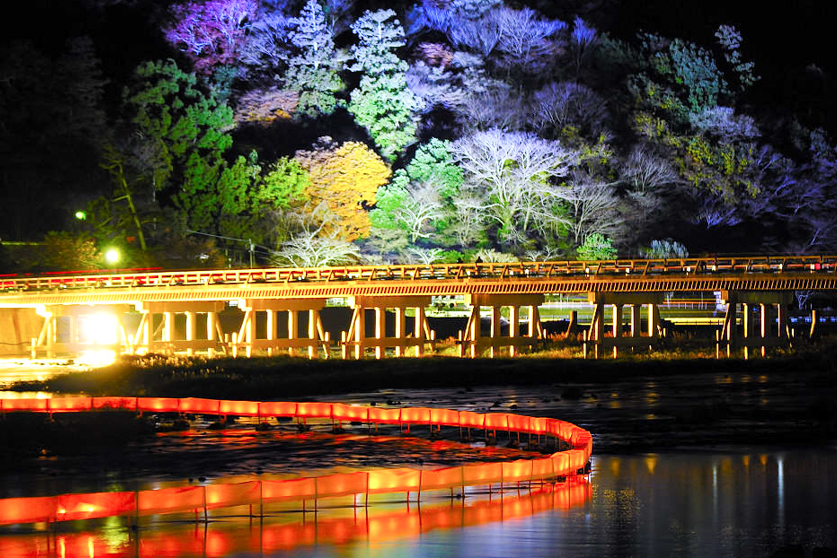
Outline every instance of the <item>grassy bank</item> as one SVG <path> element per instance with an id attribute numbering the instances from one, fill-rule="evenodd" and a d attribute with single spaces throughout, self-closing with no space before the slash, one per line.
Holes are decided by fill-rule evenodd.
<path id="1" fill-rule="evenodd" d="M 313 360 L 284 357 L 230 358 L 174 357 L 152 356 L 127 358 L 109 367 L 65 375 L 46 381 L 18 383 L 12 389 L 20 391 L 41 391 L 97 395 L 194 397 L 273 400 L 391 388 L 455 388 L 479 386 L 590 383 L 604 383 L 634 377 L 705 373 L 739 373 L 766 374 L 771 372 L 812 374 L 828 385 L 833 385 L 837 366 L 837 337 L 799 344 L 795 349 L 778 352 L 766 359 L 713 359 L 714 354 L 704 349 L 692 349 L 686 344 L 648 354 L 622 357 L 618 359 L 585 360 L 580 358 L 556 358 L 572 356 L 578 348 L 558 345 L 520 358 L 468 359 L 438 356 L 434 357 L 352 361 L 336 360 Z"/>

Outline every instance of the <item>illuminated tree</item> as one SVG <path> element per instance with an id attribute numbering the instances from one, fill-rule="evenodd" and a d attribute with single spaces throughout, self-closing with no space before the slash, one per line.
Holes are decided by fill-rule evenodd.
<path id="1" fill-rule="evenodd" d="M 446 231 L 453 208 L 453 201 L 458 195 L 464 180 L 462 170 L 454 164 L 450 151 L 450 142 L 433 138 L 427 143 L 418 148 L 410 164 L 404 169 L 398 169 L 391 183 L 378 189 L 376 208 L 369 214 L 374 227 L 385 229 L 400 229 L 408 233 L 413 242 L 420 238 L 429 238 Z"/>
<path id="2" fill-rule="evenodd" d="M 50 270 L 66 270 L 95 269 L 101 267 L 101 256 L 93 238 L 85 234 L 80 234 L 61 231 L 51 231 L 45 235 L 38 260 L 36 266 Z"/>
<path id="3" fill-rule="evenodd" d="M 704 134 L 726 144 L 736 141 L 749 141 L 758 138 L 761 134 L 752 118 L 745 115 L 735 115 L 733 108 L 718 106 L 704 109 L 700 112 L 690 114 L 689 119 L 692 126 L 697 132 Z"/>
<path id="4" fill-rule="evenodd" d="M 455 210 L 449 231 L 454 234 L 460 246 L 467 246 L 487 242 L 487 225 L 489 218 L 485 211 L 485 202 L 478 192 L 464 187 L 462 191 L 453 201 Z"/>
<path id="5" fill-rule="evenodd" d="M 165 62 L 148 62 L 141 65 L 135 70 L 135 82 L 123 93 L 123 101 L 141 138 L 153 155 L 148 157 L 150 181 L 156 190 L 162 190 L 170 186 L 171 175 L 194 153 L 217 161 L 232 144 L 232 139 L 227 132 L 233 126 L 232 112 L 227 106 L 218 104 L 212 95 L 208 95 L 200 89 L 196 75 L 181 71 L 173 60 Z"/>
<path id="6" fill-rule="evenodd" d="M 230 166 L 222 159 L 212 160 L 193 152 L 185 164 L 183 185 L 173 198 L 175 204 L 185 214 L 187 227 L 200 232 L 213 233 L 239 238 L 247 237 L 251 227 L 250 218 L 254 216 L 253 201 L 250 188 L 259 170 L 253 163 L 241 156 Z"/>
<path id="7" fill-rule="evenodd" d="M 568 187 L 565 195 L 565 202 L 569 209 L 566 225 L 575 244 L 579 244 L 593 233 L 598 233 L 612 238 L 620 233 L 624 220 L 619 211 L 620 202 L 613 185 L 598 181 L 586 175 L 577 173 L 574 177 L 573 183 Z"/>
<path id="8" fill-rule="evenodd" d="M 341 64 L 340 58 L 336 54 L 333 37 L 333 28 L 327 24 L 323 9 L 317 0 L 308 0 L 299 17 L 291 20 L 292 30 L 290 34 L 290 40 L 300 51 L 298 55 L 290 58 L 288 71 L 285 75 L 287 86 L 291 89 L 299 92 L 298 113 L 312 117 L 322 114 L 332 114 L 338 105 L 335 94 L 343 89 L 343 84 L 337 72 Z"/>
<path id="9" fill-rule="evenodd" d="M 498 234 L 501 240 L 514 243 L 521 241 L 531 228 L 541 229 L 554 218 L 554 209 L 556 204 L 565 197 L 564 190 L 553 180 L 566 176 L 578 157 L 576 151 L 563 147 L 559 142 L 540 139 L 535 134 L 521 133 L 509 133 L 494 129 L 473 134 L 453 143 L 451 150 L 454 159 L 465 172 L 465 186 L 483 200 L 485 215 L 499 225 Z"/>
<path id="10" fill-rule="evenodd" d="M 239 60 L 247 66 L 258 69 L 266 74 L 277 71 L 286 64 L 291 54 L 291 46 L 289 40 L 289 33 L 291 26 L 291 18 L 287 17 L 281 10 L 268 7 L 263 7 L 249 25 L 248 32 L 239 48 Z"/>
<path id="11" fill-rule="evenodd" d="M 298 151 L 295 157 L 310 176 L 311 183 L 304 193 L 315 207 L 324 202 L 328 208 L 338 219 L 331 222 L 325 227 L 329 232 L 333 229 L 339 232 L 338 238 L 349 241 L 369 236 L 370 224 L 367 209 L 375 205 L 377 189 L 388 181 L 391 175 L 390 169 L 373 150 L 361 142 L 346 142 L 339 146 L 332 143 L 330 138 L 321 138 L 321 142 L 311 151 Z"/>
<path id="12" fill-rule="evenodd" d="M 527 129 L 531 121 L 531 111 L 526 99 L 519 91 L 513 89 L 503 82 L 494 82 L 480 91 L 474 91 L 467 95 L 463 103 L 453 109 L 464 131 L 482 131 L 495 128 L 513 131 L 521 131 Z"/>
<path id="13" fill-rule="evenodd" d="M 652 240 L 649 248 L 642 250 L 643 257 L 650 259 L 687 258 L 689 253 L 684 245 L 671 239 L 663 240 Z"/>
<path id="14" fill-rule="evenodd" d="M 588 87 L 574 82 L 563 82 L 559 83 L 551 82 L 533 94 L 533 104 L 534 120 L 541 134 L 551 138 L 559 138 L 566 128 L 571 126 L 576 128 L 588 137 L 594 137 L 602 133 L 605 129 L 609 116 L 606 106 L 605 100 Z"/>
<path id="15" fill-rule="evenodd" d="M 598 34 L 596 30 L 590 26 L 579 17 L 576 17 L 573 24 L 573 28 L 570 34 L 570 47 L 573 57 L 576 76 L 580 73 L 583 64 L 598 41 Z"/>
<path id="16" fill-rule="evenodd" d="M 244 36 L 248 22 L 251 21 L 258 7 L 257 0 L 211 0 L 204 2 L 190 2 L 172 7 L 173 25 L 165 31 L 166 39 L 174 45 L 179 46 L 195 61 L 196 68 L 206 70 L 220 64 L 227 64 L 235 61 L 238 47 Z"/>
<path id="17" fill-rule="evenodd" d="M 155 191 L 163 191 L 163 197 L 180 210 L 189 229 L 239 238 L 254 236 L 254 220 L 258 220 L 260 211 L 252 187 L 260 171 L 254 153 L 249 159 L 239 156 L 230 165 L 223 156 L 233 142 L 228 132 L 232 127 L 232 111 L 201 90 L 196 76 L 180 71 L 173 61 L 142 64 L 136 71 L 137 80 L 132 89 L 126 90 L 124 98 L 141 142 L 149 153 L 143 173 Z"/>
<path id="18" fill-rule="evenodd" d="M 353 263 L 361 256 L 357 246 L 339 236 L 342 219 L 331 211 L 326 202 L 321 202 L 305 211 L 294 214 L 298 230 L 291 239 L 280 244 L 277 251 L 271 256 L 271 263 L 278 266 L 315 267 Z"/>
<path id="19" fill-rule="evenodd" d="M 389 160 L 394 160 L 405 147 L 415 141 L 416 127 L 414 112 L 419 108 L 418 101 L 407 86 L 406 79 L 407 63 L 401 60 L 394 51 L 405 45 L 404 31 L 392 10 L 380 10 L 375 12 L 367 11 L 351 26 L 359 42 L 351 48 L 351 58 L 355 61 L 347 66 L 349 70 L 362 73 L 359 87 L 352 92 L 348 108 L 358 124 L 367 129 L 382 155 Z"/>
<path id="20" fill-rule="evenodd" d="M 593 233 L 586 238 L 581 246 L 578 247 L 577 252 L 579 259 L 584 260 L 604 260 L 615 259 L 617 256 L 617 250 L 613 247 L 611 239 L 604 236 L 599 233 Z"/>
<path id="21" fill-rule="evenodd" d="M 643 34 L 640 52 L 645 71 L 631 77 L 629 86 L 636 99 L 642 104 L 671 116 L 677 124 L 688 120 L 688 113 L 699 113 L 705 109 L 714 107 L 730 96 L 727 82 L 718 67 L 715 58 L 708 50 L 693 43 L 677 39 L 672 40 L 653 34 Z"/>
<path id="22" fill-rule="evenodd" d="M 500 55 L 499 60 L 503 66 L 529 74 L 533 74 L 544 71 L 552 62 L 561 43 L 558 34 L 566 28 L 566 24 L 558 20 L 542 19 L 537 12 L 527 7 L 517 11 L 503 6 L 491 12 L 500 33 L 496 49 Z"/>
<path id="23" fill-rule="evenodd" d="M 632 191 L 653 194 L 657 193 L 664 188 L 677 182 L 679 178 L 669 161 L 640 146 L 636 146 L 632 151 L 622 166 L 622 176 L 629 182 Z"/>
<path id="24" fill-rule="evenodd" d="M 305 192 L 312 182 L 309 174 L 296 159 L 281 157 L 268 167 L 268 171 L 257 185 L 255 197 L 261 202 L 276 209 L 288 209 L 293 205 L 305 200 Z"/>
<path id="25" fill-rule="evenodd" d="M 237 100 L 234 118 L 236 123 L 252 123 L 267 126 L 278 120 L 289 120 L 296 111 L 299 100 L 299 93 L 292 91 L 271 87 L 266 89 L 256 88 L 245 93 Z"/>
<path id="26" fill-rule="evenodd" d="M 735 27 L 727 25 L 721 25 L 715 34 L 721 47 L 723 50 L 725 59 L 732 68 L 735 73 L 739 83 L 739 89 L 743 91 L 751 86 L 761 78 L 753 72 L 755 64 L 752 62 L 744 62 L 741 55 L 740 49 L 742 38 L 741 34 Z"/>
<path id="27" fill-rule="evenodd" d="M 441 220 L 444 215 L 444 203 L 436 184 L 422 182 L 410 183 L 409 177 L 400 169 L 392 183 L 378 190 L 376 208 L 370 214 L 370 220 L 376 227 L 392 229 L 397 228 L 404 230 L 413 242 L 420 238 L 429 238 L 435 231 L 430 226 L 434 221 Z"/>

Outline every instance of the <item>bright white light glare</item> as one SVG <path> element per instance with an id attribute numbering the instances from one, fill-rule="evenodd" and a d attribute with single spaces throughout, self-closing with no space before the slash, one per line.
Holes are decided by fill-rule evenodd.
<path id="1" fill-rule="evenodd" d="M 119 252 L 115 249 L 108 249 L 105 254 L 105 259 L 107 263 L 112 264 L 118 262 L 119 258 Z"/>
<path id="2" fill-rule="evenodd" d="M 105 314 L 97 314 L 82 317 L 79 322 L 82 343 L 83 342 L 99 345 L 113 345 L 118 343 L 118 323 L 115 315 Z"/>
<path id="3" fill-rule="evenodd" d="M 113 363 L 116 359 L 116 353 L 111 350 L 91 350 L 82 352 L 76 362 L 81 365 L 93 368 L 107 366 Z"/>

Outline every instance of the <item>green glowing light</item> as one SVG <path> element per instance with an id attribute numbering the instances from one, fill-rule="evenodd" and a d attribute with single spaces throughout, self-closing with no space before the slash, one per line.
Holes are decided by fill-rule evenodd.
<path id="1" fill-rule="evenodd" d="M 86 216 L 86 212 L 79 210 L 80 211 L 76 211 L 74 215 L 76 219 L 81 220 L 86 220 L 87 214 Z"/>

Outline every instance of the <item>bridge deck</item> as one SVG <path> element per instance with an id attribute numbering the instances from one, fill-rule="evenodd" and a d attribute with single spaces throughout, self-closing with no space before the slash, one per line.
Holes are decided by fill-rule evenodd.
<path id="1" fill-rule="evenodd" d="M 49 274 L 39 277 L 12 277 L 0 279 L 0 307 L 15 307 L 45 304 L 110 304 L 138 302 L 231 300 L 240 298 L 265 299 L 325 298 L 363 296 L 415 296 L 588 293 L 672 292 L 837 290 L 837 256 L 774 256 L 691 258 L 672 260 L 645 260 L 575 261 L 332 267 L 175 271 L 78 275 Z"/>

